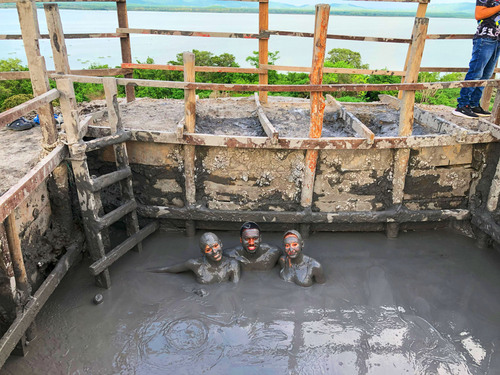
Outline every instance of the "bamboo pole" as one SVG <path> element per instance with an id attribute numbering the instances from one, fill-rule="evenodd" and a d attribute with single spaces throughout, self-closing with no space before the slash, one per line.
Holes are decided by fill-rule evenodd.
<path id="1" fill-rule="evenodd" d="M 316 14 L 313 52 L 312 71 L 310 77 L 311 84 L 321 84 L 323 77 L 323 67 L 326 49 L 326 38 L 329 18 L 330 6 L 326 4 L 316 5 Z M 307 150 L 305 158 L 305 167 L 304 178 L 302 187 L 301 204 L 304 207 L 311 207 L 312 203 L 313 192 L 317 161 L 319 155 L 318 150 Z M 320 138 L 322 131 L 325 102 L 322 92 L 311 92 L 311 105 L 310 109 L 311 123 L 309 135 L 310 138 Z"/>
<path id="2" fill-rule="evenodd" d="M 196 202 L 195 168 L 195 145 L 184 145 L 184 166 L 185 188 L 185 197 L 187 206 L 193 206 Z M 185 125 L 188 133 L 195 133 L 196 109 L 196 93 L 194 89 L 185 89 Z M 195 82 L 195 55 L 190 52 L 184 52 L 183 56 L 184 62 L 184 78 L 185 82 Z M 190 237 L 194 236 L 196 231 L 196 226 L 194 220 L 186 220 L 186 235 Z"/>
<path id="3" fill-rule="evenodd" d="M 262 33 L 269 28 L 269 3 L 266 1 L 259 1 L 259 33 Z M 268 65 L 268 47 L 269 37 L 259 39 L 259 67 L 264 64 Z M 268 84 L 268 71 L 259 74 L 259 84 Z M 259 92 L 259 99 L 262 104 L 266 104 L 268 99 L 268 93 L 264 91 Z"/>
<path id="4" fill-rule="evenodd" d="M 127 33 L 125 37 L 120 37 L 120 42 L 122 58 L 122 63 L 132 63 L 131 45 L 130 34 Z M 128 16 L 127 9 L 126 0 L 117 0 L 116 7 L 117 5 L 117 10 L 118 24 L 119 28 L 128 28 Z M 135 90 L 133 85 L 128 85 L 125 87 L 127 102 L 131 102 L 135 100 Z M 133 72 L 125 74 L 125 78 L 133 78 Z"/>
<path id="5" fill-rule="evenodd" d="M 16 3 L 23 40 L 27 58 L 34 95 L 37 96 L 48 92 L 50 88 L 46 68 L 45 61 L 40 52 L 39 41 L 40 35 L 37 15 L 35 1 L 31 0 L 19 0 Z M 52 104 L 48 104 L 39 108 L 38 111 L 43 139 L 43 148 L 50 151 L 56 144 L 58 136 Z"/>

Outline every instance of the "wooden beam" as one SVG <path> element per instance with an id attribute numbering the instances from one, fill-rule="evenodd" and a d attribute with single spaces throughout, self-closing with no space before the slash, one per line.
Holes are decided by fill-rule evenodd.
<path id="1" fill-rule="evenodd" d="M 25 48 L 34 96 L 39 96 L 49 91 L 50 87 L 46 70 L 45 60 L 41 55 L 39 45 L 39 28 L 35 2 L 32 0 L 18 0 L 16 3 L 21 30 L 23 37 L 23 43 Z M 38 112 L 43 139 L 43 147 L 46 149 L 52 149 L 58 140 L 58 133 L 54 117 L 53 106 L 49 103 L 44 106 L 38 108 Z"/>
<path id="2" fill-rule="evenodd" d="M 112 250 L 103 258 L 95 262 L 89 267 L 91 274 L 95 276 L 99 274 L 109 267 L 121 257 L 136 246 L 151 234 L 157 230 L 159 226 L 157 222 L 152 222 L 135 234 L 128 238 L 122 243 Z"/>
<path id="3" fill-rule="evenodd" d="M 269 27 L 269 6 L 268 2 L 259 2 L 259 34 L 263 34 Z M 268 50 L 269 36 L 266 38 L 259 38 L 259 68 L 264 64 L 268 64 Z M 268 84 L 268 72 L 266 71 L 259 74 L 259 83 L 264 85 Z M 266 104 L 268 99 L 268 94 L 265 90 L 258 93 L 259 99 L 262 103 Z"/>
<path id="4" fill-rule="evenodd" d="M 57 88 L 60 93 L 60 104 L 61 110 L 64 120 L 62 127 L 66 134 L 67 141 L 69 145 L 80 142 L 81 138 L 80 124 L 77 103 L 75 95 L 73 82 L 69 75 L 57 80 Z"/>
<path id="5" fill-rule="evenodd" d="M 186 220 L 232 222 L 253 221 L 261 223 L 288 223 L 292 224 L 301 223 L 377 223 L 397 222 L 399 223 L 410 222 L 456 220 L 466 220 L 470 218 L 470 211 L 465 209 L 433 210 L 410 210 L 403 208 L 397 210 L 345 212 L 312 212 L 308 210 L 296 211 L 252 211 L 230 210 L 213 210 L 202 207 L 192 208 L 181 208 L 170 206 L 138 206 L 140 216 L 156 219 L 175 219 Z"/>
<path id="6" fill-rule="evenodd" d="M 125 168 L 115 171 L 92 179 L 91 189 L 94 193 L 102 190 L 102 189 L 111 185 L 124 179 L 132 176 L 132 172 L 129 166 Z"/>
<path id="7" fill-rule="evenodd" d="M 259 120 L 265 132 L 271 141 L 272 144 L 276 144 L 278 143 L 279 135 L 278 131 L 277 131 L 269 120 L 267 116 L 266 116 L 259 99 L 259 96 L 256 92 L 254 95 L 257 108 L 257 112 Z"/>
<path id="8" fill-rule="evenodd" d="M 368 144 L 373 144 L 375 138 L 375 134 L 355 116 L 352 113 L 348 112 L 346 108 L 334 98 L 328 94 L 326 96 L 327 103 L 339 109 L 342 119 L 351 126 L 351 127 L 360 137 L 366 138 Z"/>
<path id="9" fill-rule="evenodd" d="M 131 34 L 156 35 L 167 35 L 180 36 L 201 37 L 226 38 L 251 39 L 258 39 L 262 36 L 261 34 L 243 33 L 217 32 L 195 31 L 173 30 L 147 29 L 129 28 L 117 28 L 116 33 Z"/>
<path id="10" fill-rule="evenodd" d="M 185 105 L 185 118 L 186 128 L 187 132 L 191 133 L 195 133 L 196 109 L 196 93 L 194 89 L 185 89 L 184 97 Z M 184 68 L 184 82 L 195 82 L 195 57 L 194 53 L 190 52 L 183 52 Z"/>
<path id="11" fill-rule="evenodd" d="M 353 74 L 360 74 L 379 75 L 400 76 L 404 76 L 406 72 L 400 71 L 374 70 L 366 69 L 335 68 L 327 68 L 323 67 L 323 73 L 330 73 Z M 303 72 L 310 73 L 312 68 L 308 67 L 282 66 L 276 65 L 261 65 L 261 68 L 268 70 L 279 71 L 288 71 Z"/>
<path id="12" fill-rule="evenodd" d="M 304 138 L 288 138 L 280 137 L 277 145 L 273 145 L 268 137 L 234 136 L 184 133 L 184 137 L 179 141 L 176 132 L 152 131 L 134 129 L 130 131 L 132 141 L 170 144 L 225 147 L 250 149 L 303 150 L 313 149 L 322 150 L 365 149 L 385 149 L 418 148 L 448 146 L 461 144 L 493 143 L 496 139 L 489 131 L 478 133 L 474 132 L 466 135 L 462 142 L 458 142 L 454 135 L 432 134 L 420 136 L 398 137 L 375 137 L 373 144 L 368 144 L 366 139 L 351 137 L 323 137 L 318 139 Z M 109 128 L 89 126 L 88 137 L 101 137 L 110 134 Z"/>
<path id="13" fill-rule="evenodd" d="M 382 37 L 366 36 L 340 35 L 331 34 L 327 34 L 327 39 L 347 40 L 352 41 L 362 41 L 377 42 L 392 43 L 407 44 L 411 42 L 411 39 L 393 38 Z M 287 31 L 277 30 L 264 30 L 261 32 L 271 35 L 284 36 L 297 37 L 301 37 L 314 38 L 314 33 L 300 32 Z"/>
<path id="14" fill-rule="evenodd" d="M 126 34 L 114 33 L 75 33 L 77 34 L 71 33 L 73 34 L 64 34 L 65 39 L 85 39 L 92 38 L 90 39 L 97 38 L 113 38 L 126 37 Z M 23 40 L 22 35 L 12 34 L 0 34 L 0 40 Z M 50 34 L 40 34 L 40 39 L 50 39 Z"/>
<path id="15" fill-rule="evenodd" d="M 71 266 L 78 260 L 81 251 L 77 244 L 68 248 L 66 253 L 59 261 L 54 269 L 38 289 L 34 296 L 28 302 L 24 309 L 23 313 L 17 317 L 9 329 L 0 340 L 0 367 L 3 365 L 16 345 L 23 336 L 26 331 L 34 321 L 37 315 L 59 284 Z"/>
<path id="16" fill-rule="evenodd" d="M 310 76 L 311 84 L 321 85 L 323 77 L 323 68 L 326 51 L 326 36 L 328 28 L 330 6 L 326 4 L 316 5 L 316 8 L 312 68 Z M 318 155 L 318 150 L 307 150 L 305 157 L 305 165 L 301 196 L 301 207 L 311 207 L 312 203 Z M 311 92 L 310 105 L 310 125 L 309 138 L 320 138 L 322 132 L 325 103 L 322 92 Z"/>
<path id="17" fill-rule="evenodd" d="M 226 73 L 246 73 L 253 74 L 264 73 L 267 71 L 266 69 L 248 68 L 224 67 L 212 66 L 195 66 L 194 68 L 195 72 L 203 72 Z M 122 63 L 121 66 L 122 68 L 133 69 L 156 70 L 183 71 L 184 71 L 184 65 L 172 65 L 150 64 L 142 64 L 126 63 Z"/>
<path id="18" fill-rule="evenodd" d="M 417 82 L 420 65 L 424 49 L 429 19 L 425 18 L 416 18 L 415 21 L 412 37 L 411 51 L 409 57 L 409 63 L 405 79 L 405 83 L 413 83 Z M 415 91 L 406 90 L 403 92 L 401 104 L 399 123 L 399 136 L 406 136 L 411 135 L 412 131 L 415 96 Z"/>
<path id="19" fill-rule="evenodd" d="M 129 34 L 124 34 L 124 37 L 120 38 L 120 43 L 122 59 L 122 63 L 132 63 L 131 42 Z M 117 10 L 118 24 L 119 28 L 128 28 L 128 17 L 126 0 L 122 1 L 118 1 L 116 4 Z M 135 100 L 135 91 L 134 86 L 130 85 L 125 86 L 127 102 L 131 102 Z M 133 78 L 133 72 L 125 74 L 125 78 Z"/>
<path id="20" fill-rule="evenodd" d="M 22 294 L 20 303 L 23 304 L 27 301 L 31 294 L 31 286 L 28 279 L 24 262 L 19 231 L 15 219 L 15 215 L 13 211 L 5 220 L 6 226 L 5 226 L 10 253 L 16 281 L 17 288 Z"/>
<path id="21" fill-rule="evenodd" d="M 55 69 L 58 74 L 70 74 L 70 69 L 67 51 L 63 29 L 58 7 L 58 4 L 49 4 L 44 4 L 44 8 L 46 16 L 48 29 L 50 37 Z"/>
<path id="22" fill-rule="evenodd" d="M 29 112 L 37 110 L 41 107 L 50 103 L 54 100 L 60 97 L 60 93 L 57 89 L 53 89 L 40 95 L 17 106 L 13 108 L 0 113 L 0 128 L 10 123 L 20 117 L 29 113 Z"/>
<path id="23" fill-rule="evenodd" d="M 27 174 L 15 185 L 12 187 L 0 197 L 0 222 L 3 222 L 13 211 L 16 207 L 43 183 L 52 172 L 68 155 L 68 151 L 65 145 L 58 146 L 43 159 Z"/>

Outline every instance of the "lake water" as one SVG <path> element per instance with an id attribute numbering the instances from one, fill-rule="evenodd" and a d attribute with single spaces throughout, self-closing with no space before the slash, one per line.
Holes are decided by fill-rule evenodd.
<path id="1" fill-rule="evenodd" d="M 153 58 L 156 63 L 163 64 L 174 59 L 177 53 L 193 49 L 206 50 L 216 54 L 227 52 L 235 55 L 237 62 L 243 67 L 250 66 L 244 59 L 258 49 L 258 40 L 150 35 L 132 35 L 132 53 L 134 62 L 138 60 L 144 62 L 148 56 Z M 128 11 L 130 28 L 164 29 L 258 33 L 258 14 L 194 13 L 183 13 Z M 414 20 L 412 17 L 377 17 L 331 16 L 328 33 L 336 34 L 385 37 L 410 38 Z M 407 48 L 407 44 L 328 40 L 327 50 L 334 48 L 347 48 L 361 53 L 363 62 L 368 64 L 374 69 L 403 70 Z M 107 64 L 113 67 L 121 63 L 120 43 L 118 38 L 106 39 L 71 39 L 66 41 L 71 67 L 75 69 L 88 67 L 92 63 Z M 427 40 L 423 57 L 422 66 L 467 67 L 470 57 L 472 45 L 471 40 Z M 81 33 L 114 32 L 117 27 L 116 11 L 60 10 L 65 33 Z M 310 66 L 312 59 L 312 38 L 307 38 L 272 36 L 269 43 L 269 50 L 280 52 L 279 65 Z M 271 14 L 269 29 L 294 31 L 313 32 L 314 24 L 314 15 L 281 15 Z M 471 34 L 475 31 L 476 23 L 474 19 L 430 18 L 429 33 L 466 33 Z M 0 9 L 0 34 L 21 34 L 16 9 Z M 26 64 L 25 52 L 21 40 L 0 40 L 0 59 L 19 58 Z M 40 40 L 41 53 L 46 57 L 48 69 L 53 69 L 50 44 L 48 40 Z M 44 11 L 39 9 L 38 14 L 41 33 L 47 33 Z"/>

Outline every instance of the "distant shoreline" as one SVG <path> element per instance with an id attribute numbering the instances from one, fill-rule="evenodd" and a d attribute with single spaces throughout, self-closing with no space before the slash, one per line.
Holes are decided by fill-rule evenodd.
<path id="1" fill-rule="evenodd" d="M 128 11 L 145 11 L 166 12 L 221 13 L 258 13 L 258 9 L 246 8 L 231 8 L 209 7 L 164 7 L 127 5 Z M 331 15 L 344 16 L 361 16 L 384 17 L 415 17 L 416 12 L 402 11 L 359 10 L 354 11 L 348 10 L 334 10 L 331 11 Z M 105 4 L 101 3 L 95 4 L 77 4 L 59 3 L 59 9 L 84 10 L 116 10 L 115 4 Z M 474 18 L 474 15 L 465 12 L 461 13 L 444 13 L 429 11 L 425 15 L 430 18 L 462 18 L 467 19 Z M 309 15 L 314 14 L 314 10 L 273 9 L 269 9 L 269 14 L 289 14 L 298 15 L 302 14 Z M 4 8 L 15 8 L 15 4 L 0 4 L 0 9 Z M 43 4 L 37 4 L 37 8 L 43 8 Z"/>

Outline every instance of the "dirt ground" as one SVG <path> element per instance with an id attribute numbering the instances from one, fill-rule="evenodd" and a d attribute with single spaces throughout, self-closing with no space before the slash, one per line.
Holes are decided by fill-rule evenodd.
<path id="1" fill-rule="evenodd" d="M 196 133 L 258 136 L 266 136 L 257 116 L 257 107 L 253 97 L 204 99 L 197 100 L 196 115 Z M 5 146 L 0 148 L 0 195 L 2 195 L 33 167 L 37 163 L 41 150 L 41 134 L 39 126 L 26 131 L 16 132 L 4 128 L 0 129 L 0 143 Z M 124 99 L 120 99 L 122 118 L 125 128 L 156 130 L 172 132 L 184 117 L 184 100 L 139 98 L 134 102 L 127 104 Z M 308 99 L 269 96 L 269 103 L 262 106 L 266 115 L 282 137 L 307 137 L 309 132 L 310 116 Z M 383 105 L 364 105 L 357 103 L 343 103 L 347 109 L 361 120 L 378 136 L 397 136 L 398 112 Z M 356 137 L 355 132 L 339 117 L 339 113 L 327 104 L 325 111 L 322 137 Z M 452 108 L 443 106 L 420 105 L 420 107 L 458 125 L 471 130 L 477 130 L 477 120 L 470 120 L 451 115 Z M 80 104 L 80 116 L 106 110 L 105 100 L 97 100 Z M 413 135 L 429 134 L 433 131 L 415 123 Z M 95 125 L 108 126 L 107 113 Z"/>

